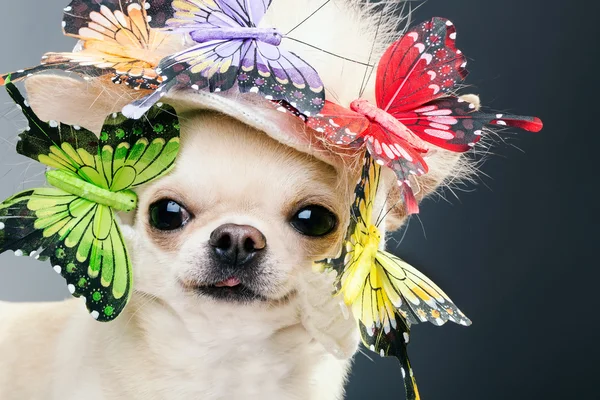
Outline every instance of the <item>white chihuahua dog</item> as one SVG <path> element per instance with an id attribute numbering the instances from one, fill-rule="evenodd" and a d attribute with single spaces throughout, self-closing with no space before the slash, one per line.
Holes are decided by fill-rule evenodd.
<path id="1" fill-rule="evenodd" d="M 339 165 L 349 162 L 329 159 L 309 140 L 299 144 L 288 138 L 301 129 L 290 117 L 274 110 L 275 116 L 255 105 L 237 106 L 235 102 L 210 104 L 201 94 L 182 92 L 164 100 L 176 106 L 182 123 L 182 151 L 171 174 L 140 189 L 136 215 L 123 217 L 128 248 L 132 254 L 135 286 L 130 304 L 116 321 L 102 325 L 88 316 L 81 301 L 73 300 L 56 304 L 0 305 L 0 400 L 225 399 L 342 399 L 346 377 L 359 341 L 355 321 L 345 318 L 339 299 L 332 297 L 332 276 L 313 272 L 313 262 L 337 255 L 346 230 L 357 172 Z M 98 86 L 63 76 L 39 75 L 26 81 L 30 104 L 42 119 L 81 125 L 97 132 L 105 115 L 118 110 L 131 99 L 120 88 Z M 357 60 L 368 60 L 372 51 L 379 55 L 390 41 L 397 19 L 381 27 L 375 49 L 373 43 L 379 17 L 352 0 L 333 1 L 294 32 L 298 38 Z M 365 67 L 290 42 L 320 72 L 328 90 L 344 105 L 358 96 Z M 458 156 L 439 150 L 427 157 L 431 172 L 420 180 L 419 200 L 445 181 L 458 175 L 462 164 Z M 264 23 L 283 30 L 296 26 L 309 11 L 317 9 L 323 1 L 276 0 Z M 404 219 L 401 207 L 388 215 L 387 230 L 398 228 Z M 372 80 L 363 96 L 372 97 Z"/>

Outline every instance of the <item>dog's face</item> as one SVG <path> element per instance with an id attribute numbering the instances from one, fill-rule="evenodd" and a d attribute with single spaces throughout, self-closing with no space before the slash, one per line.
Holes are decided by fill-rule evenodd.
<path id="1" fill-rule="evenodd" d="M 134 289 L 142 300 L 149 296 L 177 311 L 198 312 L 199 308 L 206 310 L 219 305 L 218 311 L 233 310 L 232 315 L 241 315 L 239 307 L 260 307 L 264 310 L 281 309 L 282 313 L 268 315 L 275 319 L 287 312 L 278 306 L 291 303 L 303 272 L 310 271 L 314 261 L 337 256 L 346 228 L 357 176 L 348 171 L 338 174 L 333 167 L 306 154 L 296 151 L 229 117 L 201 111 L 181 113 L 182 131 L 182 147 L 175 169 L 168 175 L 140 189 L 138 207 L 132 229 L 125 228 L 127 244 L 134 262 Z M 127 93 L 99 83 L 95 84 L 57 75 L 36 75 L 26 81 L 30 104 L 42 120 L 58 120 L 99 132 L 106 115 L 119 110 L 132 100 Z M 430 172 L 419 180 L 418 200 L 430 193 L 449 176 L 454 176 L 458 158 L 454 153 L 437 151 L 428 158 Z M 397 206 L 388 213 L 383 228 L 394 230 L 406 219 L 402 208 Z M 392 172 L 385 170 L 389 178 L 384 180 L 383 201 L 396 180 Z M 400 197 L 397 193 L 388 199 L 394 205 Z M 57 98 L 57 90 L 69 94 Z"/>
<path id="2" fill-rule="evenodd" d="M 340 178 L 333 167 L 281 144 L 266 135 L 225 116 L 206 112 L 182 114 L 182 149 L 173 172 L 139 191 L 139 206 L 134 227 L 138 238 L 134 253 L 135 289 L 158 298 L 175 308 L 182 306 L 189 310 L 202 303 L 273 307 L 294 296 L 298 277 L 304 271 L 310 271 L 313 262 L 337 255 L 348 220 L 349 204 L 346 191 L 340 189 Z"/>

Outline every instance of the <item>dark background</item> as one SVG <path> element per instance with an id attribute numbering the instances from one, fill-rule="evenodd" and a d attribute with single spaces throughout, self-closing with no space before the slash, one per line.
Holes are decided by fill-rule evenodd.
<path id="1" fill-rule="evenodd" d="M 600 145 L 596 104 L 600 48 L 599 9 L 597 3 L 533 0 L 430 0 L 413 14 L 416 23 L 434 16 L 450 18 L 458 29 L 457 45 L 470 59 L 469 91 L 480 95 L 484 104 L 495 110 L 540 116 L 546 127 L 538 134 L 520 132 L 510 135 L 507 143 L 497 143 L 482 168 L 478 186 L 465 185 L 466 192 L 458 192 L 460 201 L 446 191 L 448 202 L 433 199 L 423 203 L 420 221 L 414 218 L 396 252 L 426 273 L 451 296 L 457 305 L 474 321 L 472 327 L 419 325 L 413 328 L 409 353 L 423 399 L 493 400 L 498 399 L 598 399 L 598 316 L 599 294 L 598 227 L 597 152 Z M 359 354 L 348 390 L 348 399 L 403 398 L 403 386 L 396 360 L 375 358 L 375 363 Z"/>
<path id="2" fill-rule="evenodd" d="M 595 3 L 537 0 L 430 0 L 414 13 L 415 23 L 436 16 L 450 18 L 458 28 L 458 45 L 470 59 L 469 90 L 480 95 L 485 105 L 497 111 L 536 115 L 543 119 L 546 128 L 539 134 L 521 132 L 509 135 L 506 143 L 497 141 L 481 170 L 477 185 L 467 184 L 457 198 L 445 191 L 448 202 L 434 198 L 423 203 L 420 219 L 413 218 L 401 244 L 393 250 L 431 277 L 473 321 L 472 327 L 415 325 L 409 350 L 423 399 L 465 400 L 526 399 L 600 399 L 596 387 L 599 352 L 597 345 L 599 261 L 592 252 L 597 233 L 596 154 L 600 146 L 598 123 L 600 112 L 595 110 L 600 49 L 599 8 Z M 66 0 L 2 0 L 2 57 L 3 72 L 37 64 L 43 51 L 68 49 L 74 41 L 61 35 L 59 23 Z M 0 292 L 4 300 L 22 301 L 62 299 L 68 295 L 62 279 L 45 264 L 22 258 L 18 267 L 0 270 Z M 0 93 L 2 111 L 11 110 L 0 123 L 6 145 L 0 146 L 0 163 L 10 171 L 0 177 L 0 198 L 6 198 L 28 185 L 43 183 L 42 169 L 14 153 L 15 132 L 25 124 L 4 93 Z M 348 389 L 348 400 L 379 398 L 404 399 L 398 362 L 373 355 L 374 363 L 359 353 Z M 13 254 L 1 255 L 0 265 L 14 265 Z"/>

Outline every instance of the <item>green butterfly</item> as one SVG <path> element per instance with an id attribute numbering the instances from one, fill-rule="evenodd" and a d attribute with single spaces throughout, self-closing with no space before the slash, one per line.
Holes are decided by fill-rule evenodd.
<path id="1" fill-rule="evenodd" d="M 0 253 L 12 249 L 17 256 L 27 255 L 43 261 L 50 260 L 54 269 L 66 279 L 69 290 L 75 297 L 85 297 L 87 308 L 95 319 L 103 322 L 114 320 L 121 312 L 130 298 L 132 286 L 131 262 L 114 212 L 135 210 L 138 198 L 131 189 L 164 175 L 172 169 L 179 150 L 179 121 L 174 109 L 166 105 L 156 106 L 141 120 L 129 120 L 120 114 L 107 117 L 99 139 L 91 132 L 82 128 L 52 121 L 45 123 L 37 117 L 19 91 L 10 81 L 6 86 L 8 92 L 27 118 L 29 125 L 19 136 L 17 152 L 52 168 L 46 172 L 47 180 L 52 187 L 28 190 L 9 198 L 0 205 Z"/>

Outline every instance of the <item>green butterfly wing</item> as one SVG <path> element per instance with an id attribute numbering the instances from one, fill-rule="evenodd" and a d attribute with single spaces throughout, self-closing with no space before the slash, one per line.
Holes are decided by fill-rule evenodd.
<path id="1" fill-rule="evenodd" d="M 129 120 L 121 114 L 114 114 L 106 120 L 100 136 L 100 147 L 96 164 L 103 177 L 98 178 L 111 191 L 115 192 L 137 187 L 166 174 L 173 166 L 180 148 L 180 129 L 179 120 L 175 111 L 171 106 L 159 104 L 151 109 L 142 120 Z"/>
<path id="2" fill-rule="evenodd" d="M 16 255 L 27 255 L 43 261 L 50 260 L 54 269 L 66 279 L 69 290 L 74 297 L 85 297 L 87 307 L 94 318 L 104 322 L 113 320 L 120 314 L 129 299 L 132 285 L 131 265 L 123 238 L 110 207 L 91 202 L 55 188 L 44 188 L 25 191 L 10 198 L 0 205 L 0 247 L 2 251 L 13 250 Z"/>
<path id="3" fill-rule="evenodd" d="M 80 127 L 63 124 L 55 121 L 45 122 L 41 121 L 15 86 L 10 82 L 5 86 L 9 94 L 22 111 L 28 121 L 28 126 L 24 132 L 19 135 L 20 140 L 17 146 L 18 153 L 59 170 L 72 172 L 93 185 L 115 192 L 133 188 L 155 179 L 168 172 L 173 166 L 179 150 L 179 119 L 174 109 L 167 105 L 158 105 L 152 108 L 142 120 L 130 120 L 117 112 L 106 119 L 99 140 L 93 132 Z"/>
<path id="4" fill-rule="evenodd" d="M 12 83 L 7 83 L 6 90 L 27 119 L 28 125 L 20 135 L 17 149 L 18 153 L 55 169 L 77 173 L 84 179 L 91 183 L 82 173 L 81 168 L 85 166 L 85 159 L 89 159 L 88 155 L 97 153 L 99 144 L 96 136 L 91 132 L 76 126 L 71 126 L 54 121 L 42 122 L 32 110 L 26 100 Z"/>
<path id="5" fill-rule="evenodd" d="M 174 109 L 166 105 L 156 106 L 147 113 L 146 118 L 136 121 L 128 120 L 120 114 L 113 114 L 107 118 L 99 139 L 91 132 L 85 129 L 52 121 L 44 122 L 40 120 L 14 85 L 8 81 L 7 90 L 27 118 L 28 126 L 20 136 L 16 151 L 65 174 L 46 174 L 56 188 L 30 190 L 12 197 L 0 205 L 0 251 L 13 250 L 18 255 L 30 255 L 43 260 L 50 259 L 54 268 L 65 278 L 73 295 L 86 298 L 87 306 L 94 317 L 101 321 L 109 321 L 117 317 L 128 301 L 132 286 L 131 263 L 111 205 L 127 211 L 136 195 L 128 190 L 153 180 L 168 172 L 173 166 L 179 150 L 179 121 Z M 120 207 L 114 204 L 120 198 L 124 199 Z"/>

